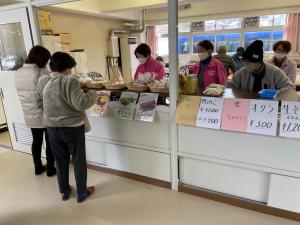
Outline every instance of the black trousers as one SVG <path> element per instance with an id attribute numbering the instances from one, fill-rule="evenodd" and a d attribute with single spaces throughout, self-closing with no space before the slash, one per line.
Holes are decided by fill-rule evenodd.
<path id="1" fill-rule="evenodd" d="M 84 125 L 79 127 L 74 127 L 52 128 L 47 128 L 49 136 L 52 149 L 55 157 L 56 163 L 57 174 L 59 189 L 61 193 L 68 191 L 69 187 L 69 168 L 70 156 L 72 156 L 72 160 L 74 167 L 74 171 L 76 183 L 77 193 L 78 195 L 82 195 L 83 193 L 87 192 L 87 172 L 86 159 L 85 138 L 85 134 Z"/>
<path id="2" fill-rule="evenodd" d="M 32 149 L 32 154 L 35 168 L 38 169 L 42 167 L 41 153 L 42 149 L 43 140 L 44 134 L 45 133 L 46 146 L 46 150 L 47 168 L 50 168 L 48 169 L 54 168 L 55 159 L 54 158 L 50 144 L 48 134 L 46 129 L 44 128 L 31 128 L 32 135 L 33 139 L 32 146 L 31 151 Z"/>

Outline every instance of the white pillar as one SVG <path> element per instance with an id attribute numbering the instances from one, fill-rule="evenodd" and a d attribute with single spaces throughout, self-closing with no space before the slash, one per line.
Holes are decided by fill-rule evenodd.
<path id="1" fill-rule="evenodd" d="M 178 190 L 178 165 L 177 148 L 178 150 L 177 141 L 177 126 L 175 122 L 176 110 L 178 94 L 178 0 L 168 0 L 168 26 L 169 48 L 169 63 L 170 85 L 170 136 L 171 158 L 171 174 L 172 190 Z"/>
<path id="2" fill-rule="evenodd" d="M 31 1 L 29 1 L 27 6 L 29 19 L 32 33 L 33 45 L 42 45 L 40 29 L 39 30 L 39 25 L 37 13 L 37 9 L 36 7 L 32 5 Z"/>

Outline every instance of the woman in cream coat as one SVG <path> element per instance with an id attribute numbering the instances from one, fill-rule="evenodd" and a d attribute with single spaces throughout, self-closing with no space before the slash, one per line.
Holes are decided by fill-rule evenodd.
<path id="1" fill-rule="evenodd" d="M 15 80 L 15 84 L 23 110 L 25 122 L 27 126 L 31 129 L 33 140 L 31 149 L 35 168 L 35 174 L 39 175 L 43 173 L 47 170 L 47 176 L 53 176 L 57 173 L 54 165 L 55 161 L 49 142 L 48 135 L 43 123 L 43 105 L 40 99 L 37 94 L 37 84 L 39 79 L 42 75 L 49 74 L 45 68 L 51 56 L 50 52 L 45 48 L 41 46 L 36 46 L 31 49 L 25 64 L 16 73 Z M 43 139 L 45 133 L 46 147 L 46 155 L 47 163 L 46 168 L 42 163 L 41 154 Z"/>

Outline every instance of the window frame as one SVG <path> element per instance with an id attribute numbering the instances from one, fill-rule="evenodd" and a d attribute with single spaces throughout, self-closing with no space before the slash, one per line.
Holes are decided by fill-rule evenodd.
<path id="1" fill-rule="evenodd" d="M 271 31 L 271 32 L 279 30 L 284 30 L 284 25 L 268 26 L 262 27 L 258 27 L 248 28 L 250 27 L 245 28 L 244 23 L 245 17 L 241 17 L 241 28 L 230 29 L 218 30 L 216 29 L 217 21 L 221 19 L 210 19 L 206 21 L 213 20 L 215 20 L 215 30 L 211 31 L 201 31 L 193 32 L 192 29 L 188 32 L 182 32 L 178 33 L 178 36 L 189 36 L 189 53 L 185 54 L 180 54 L 178 53 L 179 56 L 187 56 L 185 55 L 195 56 L 198 54 L 193 52 L 193 38 L 194 36 L 203 35 L 215 35 L 215 45 L 216 45 L 217 44 L 216 35 L 220 34 L 224 34 L 239 33 L 240 35 L 240 46 L 244 46 L 244 41 L 245 33 L 248 32 L 256 32 Z M 164 34 L 158 37 L 159 38 L 164 38 L 168 37 L 168 34 Z M 274 24 L 274 19 L 275 15 L 283 15 L 281 14 L 273 14 L 273 19 L 272 23 Z M 271 43 L 273 43 L 273 34 L 271 37 Z M 267 53 L 271 53 L 273 51 L 264 51 Z M 227 52 L 230 54 L 234 54 L 236 52 Z M 215 54 L 217 50 L 215 46 L 213 47 L 215 47 L 214 52 Z M 192 22 L 187 22 L 191 25 Z M 238 17 L 232 17 L 235 18 L 240 18 Z M 230 18 L 224 18 L 227 19 L 232 19 Z M 258 15 L 261 16 L 265 16 L 263 15 Z M 159 24 L 157 25 L 161 25 L 163 24 Z"/>

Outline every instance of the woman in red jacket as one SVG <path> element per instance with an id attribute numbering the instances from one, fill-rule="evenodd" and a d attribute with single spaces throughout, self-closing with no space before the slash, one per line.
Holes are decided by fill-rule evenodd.
<path id="1" fill-rule="evenodd" d="M 200 89 L 204 89 L 205 88 L 209 85 L 213 83 L 224 85 L 226 83 L 227 79 L 227 74 L 225 69 L 223 63 L 212 57 L 213 50 L 214 48 L 213 44 L 209 41 L 208 40 L 204 40 L 204 41 L 199 42 L 197 46 L 198 48 L 198 54 L 200 61 L 196 63 L 196 65 L 190 69 L 190 73 L 197 75 L 198 81 L 198 85 Z"/>

